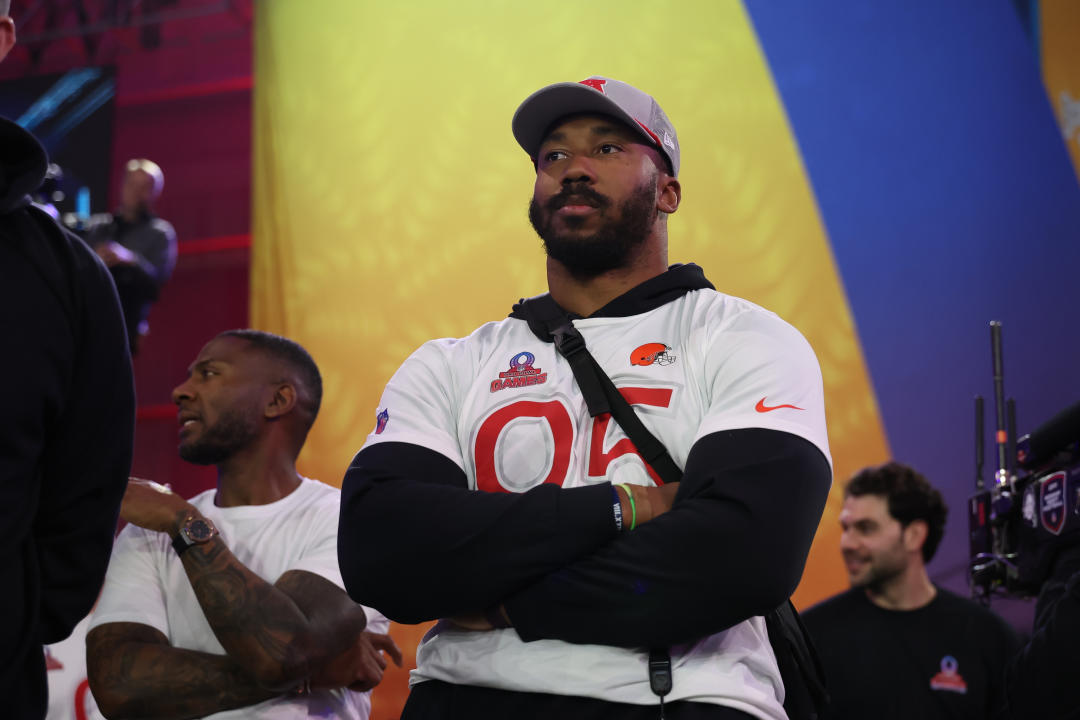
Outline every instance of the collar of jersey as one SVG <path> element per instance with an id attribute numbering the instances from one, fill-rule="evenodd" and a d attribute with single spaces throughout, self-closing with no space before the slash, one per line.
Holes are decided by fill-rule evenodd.
<path id="1" fill-rule="evenodd" d="M 609 317 L 626 317 L 641 314 L 665 305 L 694 290 L 707 289 L 715 289 L 711 282 L 706 279 L 701 267 L 692 263 L 671 265 L 667 271 L 640 284 L 616 298 L 589 316 L 590 318 Z M 526 319 L 516 304 L 509 317 L 520 319 Z M 582 317 L 572 313 L 567 313 L 573 320 Z"/>

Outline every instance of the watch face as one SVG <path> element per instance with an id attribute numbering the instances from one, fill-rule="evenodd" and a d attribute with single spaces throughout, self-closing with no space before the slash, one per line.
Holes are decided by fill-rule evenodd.
<path id="1" fill-rule="evenodd" d="M 202 519 L 194 519 L 187 525 L 186 530 L 187 536 L 192 542 L 201 543 L 208 541 L 214 536 L 214 528 L 206 521 Z"/>

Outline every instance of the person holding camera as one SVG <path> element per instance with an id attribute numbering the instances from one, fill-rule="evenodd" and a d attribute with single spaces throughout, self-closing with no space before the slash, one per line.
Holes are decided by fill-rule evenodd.
<path id="1" fill-rule="evenodd" d="M 1080 718 L 1080 698 L 1075 687 L 1077 669 L 1080 665 L 1080 542 L 1059 551 L 1049 578 L 1040 591 L 1037 603 L 1033 635 L 1009 665 L 1005 678 L 1007 707 L 1006 718 L 1039 718 L 1043 720 L 1068 720 Z"/>

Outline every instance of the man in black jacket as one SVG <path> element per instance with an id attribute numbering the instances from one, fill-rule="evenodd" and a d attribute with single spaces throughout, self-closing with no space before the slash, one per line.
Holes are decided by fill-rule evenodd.
<path id="1" fill-rule="evenodd" d="M 445 618 L 419 647 L 405 718 L 655 718 L 661 715 L 648 673 L 649 648 L 670 648 L 673 683 L 662 710 L 672 719 L 785 718 L 783 685 L 761 616 L 785 602 L 800 578 L 831 481 L 821 376 L 814 353 L 799 332 L 767 310 L 716 291 L 696 265 L 667 265 L 667 216 L 678 209 L 680 151 L 674 128 L 652 96 L 617 80 L 596 77 L 544 87 L 521 103 L 511 127 L 537 171 L 529 216 L 546 249 L 550 298 L 568 313 L 597 362 L 683 471 L 682 480 L 666 484 L 607 412 L 591 414 L 567 360 L 531 329 L 519 306 L 509 319 L 483 326 L 465 339 L 427 342 L 402 365 L 383 394 L 374 429 L 345 476 L 338 553 L 346 587 L 354 598 L 402 623 Z M 366 549 L 392 533 L 396 541 L 377 556 Z"/>
<path id="2" fill-rule="evenodd" d="M 6 381 L 4 413 L 0 414 L 0 565 L 6 574 L 0 640 L 0 696 L 4 717 L 39 718 L 45 715 L 47 695 L 43 644 L 61 641 L 90 610 L 100 589 L 109 558 L 119 508 L 130 468 L 134 422 L 134 393 L 130 359 L 115 288 L 107 270 L 82 241 L 66 233 L 47 214 L 30 205 L 28 194 L 40 185 L 47 167 L 46 153 L 30 135 L 13 123 L 0 117 L 0 331 L 5 339 L 0 358 L 0 374 Z M 0 60 L 10 51 L 16 38 L 7 0 L 0 0 Z"/>
<path id="3" fill-rule="evenodd" d="M 1080 717 L 1080 699 L 1075 686 L 1076 668 L 1080 666 L 1080 543 L 1075 543 L 1061 548 L 1057 553 L 1050 576 L 1041 589 L 1038 597 L 1033 634 L 1030 640 L 1008 665 L 1005 678 L 1007 709 L 1005 716 L 1011 720 L 1038 718 L 1045 720 L 1075 720 Z"/>

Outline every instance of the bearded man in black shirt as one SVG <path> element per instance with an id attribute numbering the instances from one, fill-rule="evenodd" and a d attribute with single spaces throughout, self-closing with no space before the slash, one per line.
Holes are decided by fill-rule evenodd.
<path id="1" fill-rule="evenodd" d="M 1016 635 L 1006 623 L 988 609 L 932 584 L 926 569 L 944 533 L 947 510 L 940 493 L 918 472 L 897 462 L 860 470 L 845 488 L 845 503 L 839 517 L 842 529 L 841 550 L 852 588 L 804 612 L 802 617 L 819 651 L 833 702 L 824 717 L 830 720 L 875 718 L 880 720 L 919 718 L 923 720 L 993 717 L 1002 705 L 1004 668 L 1018 647 Z"/>

